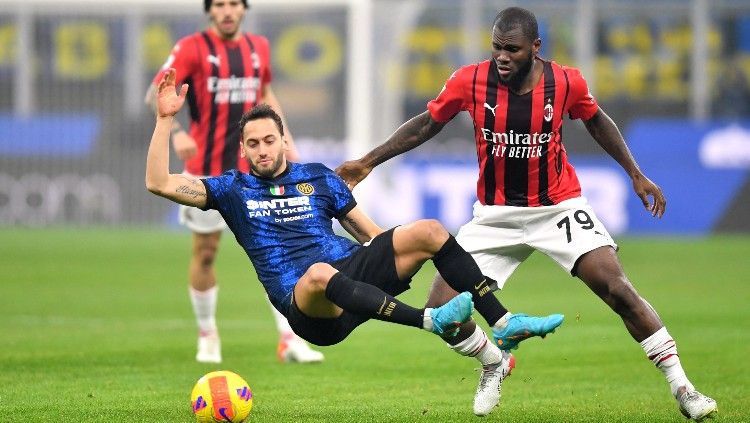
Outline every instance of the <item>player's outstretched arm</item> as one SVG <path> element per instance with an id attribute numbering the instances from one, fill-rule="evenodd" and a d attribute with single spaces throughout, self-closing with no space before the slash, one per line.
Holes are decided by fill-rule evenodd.
<path id="1" fill-rule="evenodd" d="M 339 220 L 343 228 L 355 238 L 360 244 L 365 243 L 384 231 L 368 216 L 364 212 L 359 206 L 355 206 L 352 210 Z"/>
<path id="2" fill-rule="evenodd" d="M 156 99 L 156 123 L 149 148 L 147 157 L 145 181 L 146 187 L 152 193 L 182 204 L 199 207 L 206 206 L 206 190 L 202 182 L 196 178 L 183 175 L 169 173 L 169 138 L 174 116 L 180 109 L 184 103 L 188 88 L 187 84 L 182 85 L 178 95 L 175 85 L 175 69 L 169 69 L 162 78 L 157 88 Z"/>
<path id="3" fill-rule="evenodd" d="M 399 127 L 385 142 L 368 153 L 360 159 L 348 161 L 336 168 L 336 172 L 346 183 L 351 190 L 368 175 L 374 167 L 394 157 L 419 146 L 433 137 L 442 130 L 446 123 L 433 120 L 428 110 L 414 117 Z"/>
<path id="4" fill-rule="evenodd" d="M 653 182 L 642 173 L 618 128 L 614 122 L 600 107 L 591 119 L 584 121 L 585 126 L 590 134 L 605 151 L 620 164 L 631 178 L 634 190 L 642 202 L 644 206 L 653 216 L 661 218 L 665 212 L 666 200 L 660 187 Z M 653 203 L 649 200 L 653 198 Z"/>

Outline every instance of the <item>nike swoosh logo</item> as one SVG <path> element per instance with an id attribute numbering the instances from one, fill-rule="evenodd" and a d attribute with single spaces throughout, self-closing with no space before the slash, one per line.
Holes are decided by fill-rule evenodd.
<path id="1" fill-rule="evenodd" d="M 486 279 L 483 279 L 481 282 L 474 286 L 474 289 L 479 290 L 480 290 L 485 283 L 486 281 Z"/>
<path id="2" fill-rule="evenodd" d="M 508 336 L 507 338 L 512 340 L 523 339 L 527 338 L 532 336 L 530 332 L 527 330 L 525 330 L 523 334 L 516 335 L 512 336 Z"/>

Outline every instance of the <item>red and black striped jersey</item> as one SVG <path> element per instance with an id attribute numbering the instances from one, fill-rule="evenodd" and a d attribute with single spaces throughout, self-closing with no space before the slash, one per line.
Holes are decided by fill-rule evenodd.
<path id="1" fill-rule="evenodd" d="M 536 57 L 543 66 L 543 75 L 533 90 L 523 95 L 515 94 L 499 81 L 499 73 L 493 61 L 489 60 L 460 68 L 447 81 L 439 96 L 428 103 L 428 109 L 434 121 L 447 122 L 462 110 L 468 111 L 473 119 L 479 169 L 477 185 L 477 197 L 480 204 L 530 207 L 550 205 L 581 195 L 581 188 L 574 169 L 568 161 L 561 134 L 563 119 L 566 112 L 571 119 L 590 119 L 598 111 L 598 105 L 590 93 L 585 80 L 578 69 L 564 66 Z"/>
<path id="2" fill-rule="evenodd" d="M 243 32 L 238 40 L 224 40 L 210 30 L 190 35 L 179 40 L 161 70 L 154 78 L 154 83 L 158 84 L 163 71 L 168 68 L 175 68 L 179 84 L 190 83 L 187 99 L 190 113 L 190 134 L 197 143 L 198 153 L 185 163 L 185 169 L 190 175 L 217 176 L 230 169 L 236 169 L 246 172 L 250 171 L 247 162 L 239 156 L 240 134 L 238 124 L 242 114 L 261 101 L 264 86 L 272 81 L 269 41 L 264 37 Z"/>

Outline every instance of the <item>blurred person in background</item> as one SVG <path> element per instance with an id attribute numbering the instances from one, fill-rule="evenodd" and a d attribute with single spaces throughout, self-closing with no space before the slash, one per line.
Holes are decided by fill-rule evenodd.
<path id="1" fill-rule="evenodd" d="M 562 123 L 566 113 L 572 119 L 581 119 L 593 138 L 630 176 L 634 190 L 649 213 L 660 218 L 665 211 L 666 201 L 660 188 L 642 173 L 614 122 L 597 104 L 579 70 L 542 59 L 538 55 L 541 45 L 536 17 L 526 9 L 511 7 L 500 12 L 494 20 L 491 37 L 492 59 L 462 67 L 450 76 L 437 98 L 429 102 L 426 111 L 403 124 L 386 142 L 359 159 L 344 163 L 336 171 L 352 188 L 381 163 L 418 146 L 432 138 L 461 111 L 468 111 L 473 119 L 479 168 L 474 218 L 460 229 L 456 238 L 463 248 L 471 253 L 485 275 L 492 279 L 492 289 L 501 289 L 514 270 L 536 250 L 550 257 L 569 273 L 579 278 L 614 311 L 620 316 L 632 337 L 641 345 L 647 356 L 663 373 L 682 414 L 697 421 L 715 413 L 716 401 L 696 391 L 682 368 L 675 342 L 650 304 L 638 294 L 624 273 L 616 252 L 618 247 L 581 193 L 579 181 L 562 144 Z M 426 305 L 433 308 L 457 295 L 437 274 L 431 290 L 440 301 Z M 464 324 L 458 336 L 444 339 L 454 348 L 476 330 L 472 321 Z M 489 410 L 475 405 L 475 414 L 487 414 Z M 512 345 L 495 337 L 502 350 Z"/>
<path id="2" fill-rule="evenodd" d="M 210 22 L 207 30 L 194 33 L 178 41 L 160 72 L 156 75 L 146 96 L 146 101 L 156 110 L 156 87 L 166 69 L 175 68 L 181 79 L 178 83 L 186 82 L 191 85 L 188 101 L 190 121 L 189 131 L 184 130 L 177 120 L 173 120 L 171 135 L 173 147 L 179 159 L 185 162 L 184 174 L 201 177 L 216 176 L 232 169 L 248 172 L 248 163 L 240 158 L 240 134 L 238 123 L 242 114 L 257 104 L 266 103 L 284 117 L 280 104 L 271 88 L 272 74 L 269 42 L 264 36 L 241 32 L 240 27 L 248 8 L 247 0 L 204 0 L 204 10 Z M 180 205 L 180 221 L 193 232 L 192 250 L 189 267 L 189 293 L 199 331 L 196 360 L 200 362 L 221 363 L 221 345 L 215 317 L 218 291 L 214 265 L 222 232 L 227 226 L 218 212 Z M 276 354 L 281 362 L 320 363 L 325 358 L 321 352 L 313 350 L 293 332 L 284 316 L 271 306 L 280 337 Z M 292 137 L 288 133 L 289 147 L 286 153 L 289 160 L 297 160 L 298 156 Z"/>
<path id="3" fill-rule="evenodd" d="M 725 118 L 737 120 L 742 119 L 750 119 L 750 84 L 742 66 L 741 56 L 738 55 L 727 61 L 725 70 L 721 73 L 717 79 L 713 105 L 714 109 L 714 117 L 721 118 Z"/>

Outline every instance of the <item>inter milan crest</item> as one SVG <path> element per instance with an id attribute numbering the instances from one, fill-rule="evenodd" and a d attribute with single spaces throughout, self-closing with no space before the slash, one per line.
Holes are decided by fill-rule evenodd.
<path id="1" fill-rule="evenodd" d="M 285 190 L 283 185 L 274 185 L 269 188 L 270 193 L 275 196 L 280 196 L 284 194 Z"/>
<path id="2" fill-rule="evenodd" d="M 552 121 L 554 112 L 553 107 L 551 103 L 551 99 L 547 98 L 547 103 L 544 108 L 544 118 L 546 122 L 548 122 Z"/>
<path id="3" fill-rule="evenodd" d="M 309 183 L 300 183 L 296 185 L 296 187 L 297 191 L 304 195 L 311 195 L 314 191 L 314 187 Z"/>

